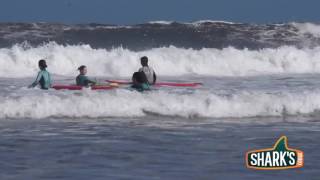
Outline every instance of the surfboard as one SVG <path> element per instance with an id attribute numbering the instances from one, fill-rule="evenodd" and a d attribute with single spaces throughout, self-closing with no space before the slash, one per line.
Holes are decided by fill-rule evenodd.
<path id="1" fill-rule="evenodd" d="M 201 84 L 203 83 L 195 82 L 157 82 L 156 81 L 155 86 L 165 86 L 182 87 L 195 87 L 203 85 Z M 106 80 L 106 82 L 112 83 L 116 83 L 122 85 L 120 84 L 125 85 L 129 85 L 133 82 L 130 81 L 122 80 Z"/>
<path id="2" fill-rule="evenodd" d="M 55 89 L 58 90 L 81 90 L 86 87 L 74 85 L 55 85 L 51 87 Z M 97 85 L 89 87 L 91 90 L 110 90 L 116 88 L 115 86 L 103 85 Z"/>

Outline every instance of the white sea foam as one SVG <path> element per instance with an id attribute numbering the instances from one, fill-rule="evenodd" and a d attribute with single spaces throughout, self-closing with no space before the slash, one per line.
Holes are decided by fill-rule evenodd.
<path id="1" fill-rule="evenodd" d="M 17 77 L 34 76 L 38 70 L 37 63 L 39 59 L 45 58 L 48 63 L 50 73 L 75 77 L 77 67 L 83 64 L 88 66 L 88 75 L 95 76 L 99 76 L 128 77 L 140 67 L 139 57 L 144 56 L 148 56 L 150 60 L 149 64 L 154 68 L 158 75 L 179 76 L 189 74 L 193 74 L 213 76 L 241 76 L 286 73 L 320 73 L 320 47 L 316 47 L 312 49 L 300 49 L 285 46 L 275 49 L 262 49 L 260 50 L 236 49 L 232 47 L 221 49 L 206 48 L 199 50 L 170 47 L 159 48 L 136 52 L 121 48 L 117 48 L 109 50 L 103 49 L 94 49 L 87 45 L 81 45 L 65 46 L 54 43 L 50 43 L 42 46 L 31 48 L 26 48 L 21 45 L 16 45 L 11 48 L 4 48 L 0 49 L 0 77 Z"/>
<path id="2" fill-rule="evenodd" d="M 160 91 L 141 93 L 133 91 L 123 90 L 117 90 L 101 93 L 92 91 L 79 93 L 68 92 L 56 94 L 50 91 L 44 93 L 31 91 L 25 92 L 21 95 L 16 94 L 7 96 L 0 96 L 0 118 L 36 118 L 59 117 L 90 117 L 94 118 L 101 117 L 142 117 L 150 114 L 148 113 L 166 116 L 197 117 L 235 117 L 276 116 L 307 114 L 314 113 L 320 109 L 320 92 L 316 91 L 312 92 L 308 91 L 296 93 L 285 92 L 272 94 L 261 92 L 247 91 L 237 92 L 236 94 L 228 95 L 218 94 L 207 91 L 197 91 L 193 93 L 183 94 L 177 94 Z"/>
<path id="3" fill-rule="evenodd" d="M 292 23 L 294 27 L 295 26 L 300 32 L 300 33 L 304 34 L 308 34 L 318 38 L 320 38 L 320 26 L 319 24 L 309 23 Z"/>
<path id="4" fill-rule="evenodd" d="M 211 20 L 198 20 L 200 21 L 190 22 L 178 22 L 178 23 L 190 25 L 198 26 L 204 23 L 216 23 L 231 24 L 239 24 L 237 23 L 227 21 Z M 147 23 L 152 24 L 158 24 L 169 25 L 173 23 L 174 22 L 176 21 L 170 21 L 160 20 L 158 21 L 151 21 Z"/>
<path id="5" fill-rule="evenodd" d="M 197 26 L 198 26 L 204 23 L 216 23 L 231 24 L 239 24 L 241 23 L 236 23 L 228 21 L 224 21 L 214 20 L 198 20 L 200 21 L 196 21 L 191 23 L 185 23 L 187 24 L 191 24 Z"/>
<path id="6" fill-rule="evenodd" d="M 158 21 L 151 21 L 147 23 L 152 24 L 158 24 L 169 25 L 173 23 L 173 21 L 168 21 L 160 20 Z"/>

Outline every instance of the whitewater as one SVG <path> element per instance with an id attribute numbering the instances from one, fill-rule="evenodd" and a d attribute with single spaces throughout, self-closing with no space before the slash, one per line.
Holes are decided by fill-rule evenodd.
<path id="1" fill-rule="evenodd" d="M 157 48 L 138 52 L 122 48 L 106 49 L 95 49 L 87 45 L 62 45 L 53 42 L 35 47 L 26 44 L 13 45 L 13 47 L 0 49 L 0 68 L 1 82 L 6 85 L 1 87 L 0 118 L 33 118 L 62 117 L 141 117 L 153 114 L 164 116 L 174 116 L 190 118 L 203 118 L 207 117 L 216 118 L 234 118 L 264 116 L 311 115 L 317 112 L 320 108 L 318 79 L 320 70 L 320 47 L 299 49 L 295 47 L 286 46 L 275 49 L 268 48 L 259 50 L 239 49 L 231 47 L 221 49 L 205 48 L 199 50 L 170 47 Z M 46 59 L 49 72 L 53 74 L 54 84 L 74 84 L 74 79 L 77 74 L 77 66 L 86 65 L 89 71 L 89 75 L 103 83 L 107 79 L 130 79 L 131 74 L 139 68 L 139 58 L 143 56 L 148 56 L 150 60 L 149 65 L 155 69 L 160 81 L 185 81 L 202 82 L 203 86 L 196 88 L 155 88 L 150 92 L 142 93 L 134 92 L 127 88 L 123 88 L 102 92 L 98 92 L 87 90 L 76 92 L 51 90 L 46 92 L 25 88 L 32 82 L 38 70 L 37 63 L 38 59 Z"/>
<path id="2" fill-rule="evenodd" d="M 97 24 L 73 25 L 42 23 L 0 23 L 0 179 L 147 179 L 268 179 L 316 179 L 319 175 L 319 156 L 314 150 L 319 149 L 320 113 L 320 31 L 318 23 L 246 24 L 208 20 L 191 23 L 157 21 L 138 25 L 122 26 Z M 51 73 L 54 85 L 66 85 L 75 84 L 75 78 L 78 74 L 77 68 L 81 65 L 87 65 L 88 75 L 100 84 L 107 84 L 106 80 L 130 80 L 133 73 L 139 69 L 141 56 L 149 57 L 149 65 L 156 71 L 158 82 L 200 82 L 202 86 L 186 87 L 154 86 L 150 91 L 138 92 L 125 85 L 109 90 L 64 90 L 27 88 L 35 79 L 39 70 L 37 66 L 39 59 L 46 59 L 48 66 L 47 70 Z M 305 151 L 305 168 L 294 171 L 281 171 L 267 174 L 249 170 L 245 167 L 244 156 L 248 150 L 272 147 L 277 138 L 284 135 L 288 136 L 290 146 Z"/>
<path id="3" fill-rule="evenodd" d="M 274 49 L 268 48 L 258 50 L 238 49 L 231 47 L 221 49 L 205 48 L 199 50 L 170 47 L 157 48 L 138 52 L 128 50 L 120 47 L 109 50 L 105 49 L 95 49 L 90 47 L 90 45 L 59 45 L 54 42 L 37 47 L 29 47 L 25 44 L 20 45 L 16 45 L 10 48 L 0 48 L 0 73 L 1 77 L 15 78 L 18 77 L 33 76 L 38 70 L 36 64 L 39 59 L 46 59 L 50 72 L 57 75 L 72 76 L 76 74 L 77 67 L 83 64 L 87 65 L 90 70 L 90 74 L 94 76 L 127 77 L 140 67 L 139 58 L 143 56 L 148 56 L 150 60 L 150 65 L 154 67 L 160 76 L 174 76 L 193 75 L 216 76 L 247 76 L 277 74 L 289 74 L 320 73 L 320 47 L 308 48 L 299 49 L 295 47 L 285 46 Z"/>

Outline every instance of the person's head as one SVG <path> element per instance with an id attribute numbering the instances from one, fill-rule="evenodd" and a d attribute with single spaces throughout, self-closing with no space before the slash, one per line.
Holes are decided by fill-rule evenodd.
<path id="1" fill-rule="evenodd" d="M 46 61 L 42 59 L 40 61 L 39 59 L 38 65 L 41 70 L 48 68 L 47 67 Z"/>
<path id="2" fill-rule="evenodd" d="M 144 56 L 140 58 L 141 64 L 143 66 L 148 66 L 148 57 Z"/>
<path id="3" fill-rule="evenodd" d="M 80 73 L 80 74 L 85 75 L 87 73 L 87 69 L 85 65 L 81 65 L 78 69 Z"/>
<path id="4" fill-rule="evenodd" d="M 132 80 L 133 84 L 135 84 L 148 83 L 148 81 L 146 75 L 145 76 L 144 72 L 134 72 L 133 77 L 132 75 Z"/>

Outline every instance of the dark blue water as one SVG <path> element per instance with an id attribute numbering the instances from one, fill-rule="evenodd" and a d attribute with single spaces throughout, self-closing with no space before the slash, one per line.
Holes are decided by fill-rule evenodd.
<path id="1" fill-rule="evenodd" d="M 290 179 L 299 180 L 303 179 L 316 180 L 320 177 L 319 152 L 320 122 L 315 119 L 293 118 L 280 119 L 275 118 L 235 119 L 228 120 L 222 119 L 199 119 L 161 118 L 151 116 L 143 119 L 75 119 L 52 119 L 32 120 L 28 119 L 10 120 L 1 120 L 0 129 L 0 180 L 15 179 L 31 179 L 35 180 L 50 179 L 76 180 L 99 179 L 186 179 L 220 179 L 229 180 L 266 179 L 281 180 Z M 249 150 L 272 147 L 276 140 L 283 135 L 287 135 L 289 147 L 303 150 L 305 154 L 305 167 L 300 169 L 266 171 L 250 170 L 245 167 L 245 152 Z"/>
<path id="2" fill-rule="evenodd" d="M 53 41 L 59 44 L 67 44 L 71 45 L 88 44 L 92 47 L 112 49 L 114 47 L 122 47 L 132 50 L 143 50 L 153 48 L 172 46 L 183 48 L 192 48 L 196 49 L 207 48 L 223 48 L 231 46 L 237 48 L 261 49 L 262 48 L 275 48 L 283 46 L 310 47 L 320 46 L 320 39 L 318 33 L 318 25 L 313 23 L 294 23 L 272 24 L 249 24 L 222 22 L 205 21 L 189 23 L 170 22 L 166 23 L 149 23 L 126 26 L 122 26 L 105 24 L 77 24 L 45 23 L 0 23 L 0 47 L 10 47 L 16 44 L 28 42 L 28 45 L 38 46 L 48 42 Z"/>

